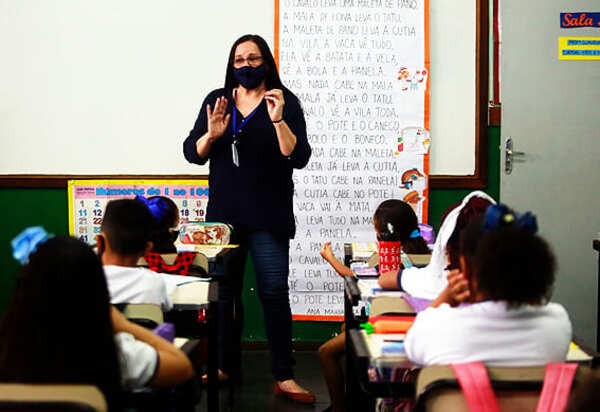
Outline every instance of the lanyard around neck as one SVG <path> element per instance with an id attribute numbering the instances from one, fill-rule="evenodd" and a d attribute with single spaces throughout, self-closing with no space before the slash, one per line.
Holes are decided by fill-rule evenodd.
<path id="1" fill-rule="evenodd" d="M 246 117 L 242 121 L 239 127 L 237 125 L 237 112 L 238 110 L 234 99 L 233 120 L 233 135 L 234 143 L 239 143 L 238 135 L 241 133 L 242 129 L 246 124 L 254 115 L 257 111 L 260 105 L 260 104 Z M 234 97 L 237 97 L 237 90 L 234 90 Z"/>

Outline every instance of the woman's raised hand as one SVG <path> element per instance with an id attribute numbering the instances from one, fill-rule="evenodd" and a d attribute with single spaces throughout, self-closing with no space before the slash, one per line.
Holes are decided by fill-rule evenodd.
<path id="1" fill-rule="evenodd" d="M 230 114 L 226 114 L 228 100 L 224 96 L 217 98 L 214 106 L 214 110 L 211 111 L 211 107 L 208 103 L 207 107 L 208 127 L 208 136 L 211 140 L 216 139 L 222 136 L 226 129 L 230 118 Z"/>
<path id="2" fill-rule="evenodd" d="M 283 108 L 285 104 L 283 93 L 281 89 L 273 89 L 265 92 L 264 97 L 266 101 L 268 110 L 269 116 L 272 122 L 278 122 L 282 120 L 283 116 Z"/>

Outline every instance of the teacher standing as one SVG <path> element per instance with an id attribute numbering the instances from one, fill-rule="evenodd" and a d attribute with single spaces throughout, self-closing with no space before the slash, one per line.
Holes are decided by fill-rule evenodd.
<path id="1" fill-rule="evenodd" d="M 299 402 L 314 403 L 314 395 L 294 382 L 292 350 L 292 322 L 288 285 L 289 263 L 289 240 L 296 234 L 292 199 L 294 187 L 292 179 L 293 168 L 303 168 L 308 162 L 311 152 L 307 139 L 304 115 L 297 97 L 283 85 L 279 77 L 273 56 L 265 40 L 257 35 L 244 35 L 234 43 L 229 54 L 224 88 L 212 91 L 205 99 L 193 129 L 184 142 L 184 155 L 189 162 L 203 165 L 210 159 L 209 170 L 210 193 L 206 217 L 207 221 L 225 222 L 234 226 L 234 241 L 240 245 L 234 264 L 230 265 L 219 288 L 219 339 L 221 349 L 219 363 L 222 376 L 235 374 L 240 366 L 240 347 L 243 316 L 241 297 L 244 268 L 247 252 L 251 254 L 255 269 L 258 294 L 263 307 L 265 327 L 270 347 L 276 392 Z"/>

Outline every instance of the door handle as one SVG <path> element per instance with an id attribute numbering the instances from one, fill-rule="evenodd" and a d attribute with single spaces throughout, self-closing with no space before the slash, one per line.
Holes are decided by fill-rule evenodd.
<path id="1" fill-rule="evenodd" d="M 523 152 L 513 150 L 513 142 L 511 137 L 507 137 L 505 144 L 505 174 L 511 174 L 513 166 L 513 156 L 522 157 L 526 154 Z"/>

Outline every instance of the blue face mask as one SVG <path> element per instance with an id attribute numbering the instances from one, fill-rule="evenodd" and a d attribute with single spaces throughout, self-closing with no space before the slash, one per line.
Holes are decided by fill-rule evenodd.
<path id="1" fill-rule="evenodd" d="M 266 72 L 264 63 L 259 66 L 255 67 L 248 66 L 244 66 L 240 68 L 234 68 L 234 75 L 237 81 L 245 88 L 250 90 L 254 89 L 260 85 L 264 79 Z"/>

